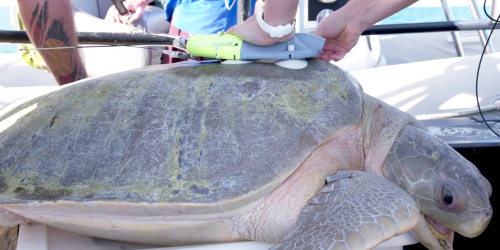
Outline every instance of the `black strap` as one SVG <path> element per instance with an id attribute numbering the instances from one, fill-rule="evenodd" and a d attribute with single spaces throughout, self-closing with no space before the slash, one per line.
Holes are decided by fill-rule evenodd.
<path id="1" fill-rule="evenodd" d="M 122 1 L 123 0 L 111 0 L 114 5 L 120 14 L 121 16 L 129 14 L 128 10 L 124 5 Z"/>

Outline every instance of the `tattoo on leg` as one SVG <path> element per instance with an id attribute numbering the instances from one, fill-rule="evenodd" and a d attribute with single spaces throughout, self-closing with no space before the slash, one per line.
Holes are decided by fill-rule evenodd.
<path id="1" fill-rule="evenodd" d="M 39 4 L 37 4 L 34 11 L 33 10 L 32 16 L 30 20 L 29 27 L 32 28 L 33 28 L 33 23 L 38 12 Z"/>
<path id="2" fill-rule="evenodd" d="M 69 38 L 64 29 L 63 21 L 54 19 L 49 21 L 48 3 L 46 0 L 40 9 L 38 4 L 37 4 L 30 20 L 30 28 L 33 32 L 34 43 L 39 47 L 43 48 L 48 47 L 66 47 L 71 46 Z M 50 68 L 60 85 L 81 79 L 86 78 L 86 72 L 80 60 L 78 60 L 79 56 L 77 49 L 60 49 L 41 52 L 50 63 L 51 67 Z"/>
<path id="3" fill-rule="evenodd" d="M 59 79 L 65 82 L 71 82 L 75 81 L 78 72 L 78 68 L 76 64 L 76 60 L 73 60 L 75 49 L 62 49 L 60 50 L 55 50 L 51 53 L 47 53 L 46 57 L 57 65 L 57 69 L 54 73 L 58 75 Z M 56 20 L 55 20 L 50 28 L 47 33 L 45 41 L 45 45 L 48 47 L 65 47 L 70 46 L 69 40 L 64 32 L 62 23 Z"/>

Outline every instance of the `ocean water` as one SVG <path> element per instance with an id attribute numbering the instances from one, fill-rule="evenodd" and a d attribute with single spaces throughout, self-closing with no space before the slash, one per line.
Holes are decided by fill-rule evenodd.
<path id="1" fill-rule="evenodd" d="M 439 7 L 411 7 L 402 10 L 399 12 L 379 22 L 379 24 L 392 24 L 413 23 L 432 22 L 447 21 L 443 8 Z M 455 20 L 473 20 L 473 16 L 469 7 L 452 7 L 452 12 Z M 482 6 L 481 7 L 481 12 L 485 18 L 483 11 Z M 487 7 L 487 11 L 489 11 L 489 7 Z"/>
<path id="2" fill-rule="evenodd" d="M 379 24 L 390 24 L 413 23 L 428 22 L 447 21 L 443 10 L 441 7 L 409 7 L 379 22 Z M 17 30 L 16 27 L 11 25 L 9 7 L 0 7 L 0 30 Z M 469 7 L 452 7 L 452 11 L 456 20 L 472 20 L 473 18 Z M 17 45 L 0 43 L 0 53 L 17 53 Z"/>
<path id="3" fill-rule="evenodd" d="M 11 25 L 10 14 L 10 12 L 9 7 L 0 7 L 0 30 L 17 30 L 17 27 Z M 0 54 L 3 53 L 16 53 L 17 51 L 17 45 L 12 44 L 0 43 Z"/>

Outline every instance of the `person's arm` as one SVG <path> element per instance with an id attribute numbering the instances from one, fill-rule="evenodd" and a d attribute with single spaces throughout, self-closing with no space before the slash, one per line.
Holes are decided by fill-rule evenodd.
<path id="1" fill-rule="evenodd" d="M 31 42 L 38 48 L 62 47 L 77 46 L 77 39 L 75 30 L 71 5 L 69 0 L 54 1 L 42 0 L 18 0 L 19 7 L 21 18 Z M 59 85 L 70 83 L 87 77 L 87 74 L 77 49 L 57 49 L 53 50 L 38 50 L 56 79 Z"/>
<path id="2" fill-rule="evenodd" d="M 370 27 L 377 22 L 416 2 L 418 0 L 351 0 L 347 4 L 324 19 L 315 31 L 314 34 L 322 37 L 326 39 L 325 45 L 321 54 L 316 57 L 328 61 L 333 60 L 337 61 L 343 58 L 356 44 L 362 32 Z M 262 31 L 256 20 L 254 15 L 241 25 L 237 25 L 228 30 L 228 33 L 232 33 L 251 43 L 259 45 L 270 45 L 276 42 L 289 40 L 294 34 L 294 32 L 280 39 L 270 38 L 269 34 Z M 265 22 L 273 26 L 286 24 L 289 20 L 295 16 L 298 4 L 298 0 L 265 0 Z"/>
<path id="3" fill-rule="evenodd" d="M 154 0 L 128 0 L 124 2 L 123 1 L 124 6 L 131 12 L 135 12 L 131 15 L 130 19 L 131 24 L 132 23 L 138 20 L 144 13 L 147 5 L 153 1 Z M 120 23 L 124 23 L 121 19 L 118 11 L 114 5 L 112 5 L 109 9 L 105 18 L 105 20 Z"/>
<path id="4" fill-rule="evenodd" d="M 289 40 L 295 35 L 295 30 L 281 38 L 276 38 L 270 37 L 269 33 L 263 31 L 258 24 L 255 15 L 254 15 L 241 24 L 234 26 L 227 31 L 227 33 L 235 34 L 244 40 L 254 44 L 264 46 L 273 44 L 277 42 L 281 42 Z M 263 19 L 267 24 L 272 26 L 285 25 L 294 20 L 298 5 L 299 0 L 265 0 L 264 16 Z"/>
<path id="5" fill-rule="evenodd" d="M 351 0 L 343 7 L 326 17 L 320 24 L 314 32 L 314 34 L 323 37 L 326 41 L 322 53 L 316 57 L 326 61 L 334 60 L 339 62 L 356 44 L 362 32 L 369 28 L 379 21 L 399 11 L 416 2 L 418 0 Z"/>

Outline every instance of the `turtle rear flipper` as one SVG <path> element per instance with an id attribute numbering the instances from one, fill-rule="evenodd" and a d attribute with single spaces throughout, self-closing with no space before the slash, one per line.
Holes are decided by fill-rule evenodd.
<path id="1" fill-rule="evenodd" d="M 287 235 L 282 244 L 275 246 L 271 250 L 286 249 L 332 249 L 336 250 L 345 249 L 355 250 L 360 249 L 371 249 L 386 240 L 409 231 L 417 224 L 419 216 L 419 207 L 413 199 L 399 187 L 383 178 L 367 172 L 347 171 L 342 171 L 326 180 L 330 182 L 320 190 L 317 196 L 309 200 L 309 205 L 304 207 L 294 229 Z"/>

